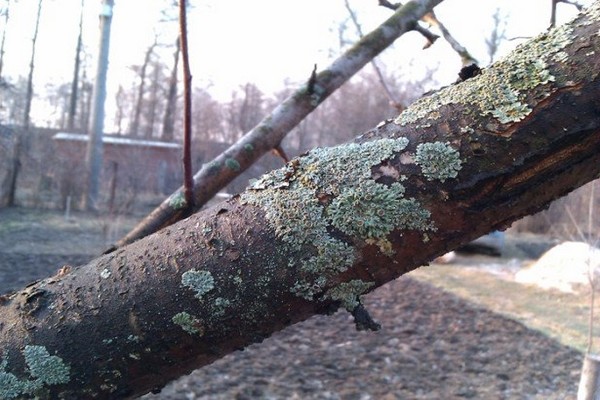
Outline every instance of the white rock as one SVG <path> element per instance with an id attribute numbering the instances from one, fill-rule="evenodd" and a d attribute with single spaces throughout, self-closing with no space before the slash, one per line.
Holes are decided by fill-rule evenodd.
<path id="1" fill-rule="evenodd" d="M 528 267 L 518 271 L 515 275 L 515 281 L 520 283 L 536 285 L 544 289 L 556 289 L 563 292 L 574 293 L 578 286 L 584 285 L 589 288 L 588 271 L 594 271 L 596 282 L 600 282 L 600 250 L 582 242 L 563 242 L 549 250 L 540 257 L 540 259 Z"/>

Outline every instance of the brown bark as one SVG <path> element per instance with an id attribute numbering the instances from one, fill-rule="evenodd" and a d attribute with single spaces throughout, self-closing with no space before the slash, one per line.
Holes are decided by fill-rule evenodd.
<path id="1" fill-rule="evenodd" d="M 596 4 L 571 24 L 534 39 L 501 62 L 473 78 L 419 100 L 400 115 L 359 137 L 355 143 L 312 151 L 263 178 L 242 195 L 72 271 L 66 271 L 0 299 L 0 397 L 20 396 L 121 398 L 131 397 L 162 386 L 169 380 L 261 339 L 280 329 L 318 313 L 330 312 L 342 305 L 354 314 L 358 328 L 375 328 L 359 302 L 361 295 L 490 230 L 502 229 L 521 216 L 540 210 L 557 197 L 600 176 L 600 1 Z"/>

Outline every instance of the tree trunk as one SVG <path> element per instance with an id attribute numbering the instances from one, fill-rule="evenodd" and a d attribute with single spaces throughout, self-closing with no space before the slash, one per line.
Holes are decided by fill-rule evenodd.
<path id="1" fill-rule="evenodd" d="M 30 121 L 30 114 L 31 106 L 33 95 L 33 81 L 34 65 L 37 39 L 38 35 L 40 18 L 41 16 L 42 0 L 39 0 L 33 38 L 32 39 L 32 47 L 29 67 L 29 71 L 27 83 L 26 96 L 26 100 L 24 113 L 23 120 L 23 127 L 26 132 L 29 129 Z"/>
<path id="2" fill-rule="evenodd" d="M 152 53 L 154 49 L 157 44 L 156 40 L 146 51 L 143 63 L 140 70 L 140 83 L 138 87 L 138 90 L 135 108 L 134 109 L 134 113 L 133 120 L 129 129 L 129 133 L 134 136 L 139 136 L 140 125 L 140 121 L 143 104 L 143 99 L 145 92 L 146 74 L 147 68 L 150 62 Z"/>
<path id="3" fill-rule="evenodd" d="M 360 296 L 456 247 L 547 206 L 549 202 L 600 176 L 600 35 L 600 1 L 573 22 L 520 46 L 510 57 L 462 83 L 445 88 L 416 102 L 394 120 L 386 121 L 349 144 L 314 150 L 259 180 L 243 194 L 79 268 L 63 269 L 55 276 L 29 286 L 19 292 L 0 298 L 0 397 L 13 398 L 21 396 L 123 398 L 132 397 L 163 386 L 168 381 L 315 314 L 331 312 L 341 306 L 353 313 L 358 329 L 377 328 L 360 303 Z"/>
<path id="4" fill-rule="evenodd" d="M 586 354 L 583 362 L 579 385 L 578 387 L 577 400 L 596 400 L 600 399 L 600 358 L 598 355 Z"/>
<path id="5" fill-rule="evenodd" d="M 74 66 L 73 75 L 69 100 L 67 127 L 68 131 L 73 131 L 75 126 L 75 119 L 77 107 L 79 83 L 80 67 L 82 44 L 83 22 L 83 16 L 84 4 L 82 0 L 80 8 L 79 30 L 74 61 Z"/>
<path id="6" fill-rule="evenodd" d="M 2 34 L 2 38 L 0 41 L 0 85 L 3 81 L 2 75 L 4 62 L 5 46 L 5 42 L 7 31 L 7 27 L 9 19 L 10 9 L 10 0 L 6 0 L 6 5 L 3 10 L 3 14 L 4 24 Z"/>

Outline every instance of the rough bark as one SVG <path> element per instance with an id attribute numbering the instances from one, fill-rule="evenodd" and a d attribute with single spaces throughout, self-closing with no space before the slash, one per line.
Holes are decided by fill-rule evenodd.
<path id="1" fill-rule="evenodd" d="M 194 206 L 197 211 L 222 188 L 232 181 L 266 153 L 278 147 L 285 136 L 290 131 L 331 94 L 372 59 L 394 42 L 398 37 L 412 29 L 418 20 L 443 0 L 418 0 L 409 2 L 375 30 L 362 39 L 326 69 L 317 74 L 315 78 L 300 88 L 284 101 L 269 115 L 243 137 L 211 162 L 205 165 L 194 175 Z M 124 246 L 174 223 L 188 215 L 182 188 L 179 188 L 114 246 L 112 250 Z"/>
<path id="2" fill-rule="evenodd" d="M 419 100 L 394 120 L 386 121 L 349 144 L 314 150 L 261 179 L 241 195 L 79 268 L 64 269 L 54 276 L 0 299 L 0 397 L 101 398 L 129 398 L 162 386 L 169 380 L 268 336 L 273 332 L 318 313 L 327 313 L 342 306 L 353 313 L 358 328 L 376 328 L 360 304 L 361 295 L 490 230 L 501 229 L 520 217 L 539 210 L 558 197 L 600 176 L 600 1 L 572 23 L 532 40 L 480 75 Z"/>

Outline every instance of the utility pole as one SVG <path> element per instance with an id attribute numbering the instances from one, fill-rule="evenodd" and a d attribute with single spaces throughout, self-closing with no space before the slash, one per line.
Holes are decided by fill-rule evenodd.
<path id="1" fill-rule="evenodd" d="M 106 81 L 108 66 L 108 61 L 111 23 L 114 4 L 114 0 L 102 0 L 102 6 L 99 17 L 100 21 L 99 23 L 101 32 L 99 48 L 97 70 L 94 88 L 93 103 L 88 144 L 86 157 L 87 177 L 87 188 L 85 201 L 84 205 L 87 210 L 97 210 L 100 184 L 100 179 L 103 163 L 103 146 L 102 142 L 104 125 L 104 110 L 106 95 Z"/>

